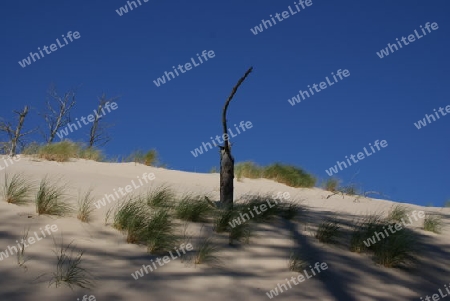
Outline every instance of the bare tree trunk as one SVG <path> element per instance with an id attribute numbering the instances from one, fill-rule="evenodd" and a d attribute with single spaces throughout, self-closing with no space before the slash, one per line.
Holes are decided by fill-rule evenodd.
<path id="1" fill-rule="evenodd" d="M 21 136 L 20 134 L 26 117 L 28 113 L 28 106 L 25 106 L 23 111 L 21 112 L 14 112 L 17 113 L 19 116 L 19 121 L 11 142 L 11 147 L 10 156 L 15 156 L 16 154 L 17 145 L 18 141 Z"/>
<path id="2" fill-rule="evenodd" d="M 76 103 L 76 90 L 72 89 L 65 93 L 63 97 L 60 97 L 58 94 L 55 86 L 51 85 L 48 92 L 47 92 L 50 99 L 46 102 L 47 108 L 47 112 L 43 113 L 42 115 L 46 122 L 49 130 L 48 137 L 44 134 L 47 144 L 52 143 L 56 136 L 60 128 L 62 128 L 67 125 L 70 121 L 70 111 Z M 57 109 L 54 109 L 50 101 L 52 98 L 57 104 Z"/>
<path id="3" fill-rule="evenodd" d="M 233 209 L 234 188 L 233 184 L 234 176 L 234 159 L 231 153 L 231 147 L 228 136 L 228 130 L 226 116 L 227 110 L 230 103 L 235 94 L 240 86 L 246 78 L 252 71 L 254 67 L 250 67 L 242 78 L 238 82 L 233 89 L 230 95 L 225 103 L 222 114 L 222 121 L 224 137 L 224 146 L 220 146 L 220 201 L 223 207 L 227 207 L 229 209 Z"/>
<path id="4" fill-rule="evenodd" d="M 23 111 L 13 111 L 19 116 L 18 120 L 18 124 L 14 130 L 13 127 L 9 122 L 0 121 L 0 132 L 3 132 L 7 134 L 9 138 L 9 156 L 15 156 L 17 152 L 17 146 L 20 141 L 22 137 L 32 133 L 38 129 L 32 130 L 26 133 L 22 133 L 22 129 L 24 124 L 24 122 L 29 110 L 28 106 L 25 106 Z"/>
<path id="5" fill-rule="evenodd" d="M 102 146 L 109 142 L 110 138 L 106 131 L 109 126 L 104 123 L 105 122 L 100 123 L 103 117 L 101 113 L 107 104 L 114 101 L 117 97 L 110 100 L 107 99 L 105 94 L 102 94 L 99 100 L 99 104 L 96 111 L 95 118 L 90 129 L 89 136 L 88 147 L 91 148 L 95 145 Z"/>

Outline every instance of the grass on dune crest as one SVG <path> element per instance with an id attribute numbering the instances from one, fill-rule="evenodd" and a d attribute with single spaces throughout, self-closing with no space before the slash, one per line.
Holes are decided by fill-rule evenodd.
<path id="1" fill-rule="evenodd" d="M 286 164 L 276 163 L 265 167 L 259 166 L 252 162 L 243 162 L 235 164 L 235 174 L 238 180 L 245 178 L 257 179 L 258 178 L 264 178 L 276 181 L 276 182 L 285 184 L 291 187 L 314 187 L 316 183 L 316 179 L 311 175 L 307 173 L 300 168 Z"/>
<path id="2" fill-rule="evenodd" d="M 81 143 L 73 142 L 69 140 L 65 140 L 60 142 L 40 145 L 35 143 L 31 144 L 23 150 L 22 154 L 33 155 L 39 158 L 50 161 L 62 162 L 66 162 L 73 158 L 78 159 L 84 159 L 98 161 L 102 161 L 104 157 L 99 149 L 94 148 L 90 148 L 86 147 Z"/>

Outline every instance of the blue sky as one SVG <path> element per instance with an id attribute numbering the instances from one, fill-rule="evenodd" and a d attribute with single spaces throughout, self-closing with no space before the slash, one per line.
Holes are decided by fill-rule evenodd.
<path id="1" fill-rule="evenodd" d="M 97 106 L 97 97 L 103 92 L 111 97 L 120 96 L 119 107 L 104 119 L 117 124 L 111 131 L 112 141 L 103 148 L 108 156 L 125 155 L 136 149 L 156 148 L 170 168 L 189 171 L 205 172 L 219 164 L 218 151 L 211 150 L 195 158 L 190 152 L 214 136 L 221 134 L 221 109 L 233 86 L 251 65 L 254 69 L 231 103 L 228 114 L 229 124 L 251 121 L 254 127 L 233 138 L 233 154 L 237 162 L 249 160 L 262 164 L 281 162 L 300 166 L 321 179 L 327 179 L 326 170 L 351 154 L 355 155 L 376 140 L 386 140 L 389 146 L 336 174 L 345 182 L 358 172 L 355 180 L 366 190 L 377 190 L 398 201 L 439 206 L 450 197 L 448 178 L 450 146 L 449 139 L 450 117 L 444 116 L 419 130 L 413 124 L 440 107 L 450 105 L 448 90 L 450 31 L 448 20 L 450 3 L 444 0 L 422 1 L 413 0 L 391 1 L 312 1 L 312 5 L 256 35 L 249 31 L 271 15 L 294 8 L 294 1 L 206 1 L 149 1 L 121 16 L 115 11 L 128 3 L 122 0 L 100 1 L 62 1 L 50 0 L 43 2 L 17 0 L 4 2 L 0 24 L 2 43 L 0 94 L 2 101 L 1 117 L 12 119 L 12 112 L 28 104 L 35 109 L 26 124 L 27 128 L 42 123 L 36 112 L 44 108 L 45 92 L 53 81 L 61 94 L 71 87 L 80 86 L 72 118 L 86 116 Z M 350 76 L 294 106 L 287 101 L 309 85 L 318 84 L 338 69 L 349 70 Z M 215 57 L 159 87 L 152 82 L 178 64 L 185 64 L 204 50 L 214 50 Z M 70 31 L 78 31 L 81 37 L 24 68 L 17 63 L 39 47 L 48 46 Z M 397 39 L 412 34 L 427 22 L 436 22 L 439 28 L 382 59 L 375 54 Z M 85 139 L 85 128 L 67 137 L 75 141 Z"/>

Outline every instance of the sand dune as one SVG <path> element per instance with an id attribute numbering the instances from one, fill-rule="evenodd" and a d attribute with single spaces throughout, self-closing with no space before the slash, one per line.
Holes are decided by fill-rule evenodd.
<path id="1" fill-rule="evenodd" d="M 56 268 L 53 239 L 48 235 L 26 249 L 26 254 L 30 259 L 25 264 L 26 268 L 18 266 L 15 254 L 0 261 L 0 300 L 81 300 L 84 295 L 93 295 L 98 300 L 246 300 L 268 300 L 267 292 L 299 273 L 288 271 L 287 261 L 291 248 L 299 248 L 310 257 L 312 264 L 326 262 L 328 268 L 316 276 L 290 288 L 273 299 L 280 300 L 418 300 L 422 297 L 434 294 L 450 282 L 450 235 L 446 228 L 440 235 L 422 231 L 420 221 L 410 226 L 420 237 L 421 261 L 409 270 L 384 268 L 375 264 L 367 254 L 358 254 L 350 252 L 344 242 L 334 245 L 319 243 L 313 234 L 319 223 L 327 217 L 336 217 L 349 226 L 356 218 L 375 212 L 388 212 L 394 202 L 362 197 L 359 202 L 354 202 L 355 197 L 337 195 L 327 199 L 330 192 L 317 188 L 292 188 L 266 179 L 235 181 L 235 199 L 247 194 L 289 192 L 292 199 L 300 201 L 308 210 L 304 214 L 291 221 L 278 219 L 269 224 L 261 224 L 248 246 L 228 247 L 226 236 L 218 236 L 218 243 L 222 246 L 221 259 L 225 264 L 219 268 L 189 264 L 175 259 L 154 271 L 136 280 L 130 275 L 157 257 L 146 253 L 146 247 L 126 243 L 125 236 L 110 226 L 104 224 L 105 214 L 117 202 L 112 202 L 94 211 L 92 223 L 83 223 L 76 218 L 76 214 L 69 217 L 59 218 L 37 215 L 34 204 L 19 206 L 0 201 L 0 252 L 17 243 L 25 228 L 29 227 L 30 233 L 38 232 L 47 225 L 56 225 L 58 230 L 54 235 L 57 241 L 63 236 L 64 243 L 74 242 L 78 248 L 84 250 L 83 265 L 96 276 L 96 287 L 91 290 L 75 288 L 48 286 L 48 277 Z M 131 193 L 137 194 L 162 184 L 170 185 L 177 193 L 191 192 L 209 194 L 214 201 L 219 199 L 219 174 L 201 174 L 163 169 L 128 163 L 104 163 L 82 160 L 64 163 L 41 161 L 25 157 L 0 172 L 1 181 L 5 172 L 11 173 L 22 172 L 37 181 L 46 176 L 61 177 L 69 186 L 70 201 L 75 205 L 78 191 L 92 187 L 97 200 L 119 188 L 128 185 L 146 173 L 153 173 L 156 178 Z M 450 208 L 436 208 L 405 204 L 412 210 L 441 213 L 447 228 L 450 222 Z M 194 236 L 192 243 L 195 250 L 198 237 L 211 230 L 211 225 L 207 225 L 202 229 L 201 224 L 189 223 L 188 232 Z"/>

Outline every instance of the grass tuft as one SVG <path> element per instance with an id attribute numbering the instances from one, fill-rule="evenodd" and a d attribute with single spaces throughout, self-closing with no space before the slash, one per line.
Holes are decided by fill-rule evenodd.
<path id="1" fill-rule="evenodd" d="M 196 222 L 205 222 L 209 216 L 214 210 L 214 209 L 207 200 L 205 196 L 197 195 L 187 194 L 182 197 L 180 202 L 176 205 L 175 210 L 175 214 L 176 218 L 187 221 Z"/>
<path id="2" fill-rule="evenodd" d="M 297 251 L 292 251 L 290 254 L 288 261 L 288 267 L 290 271 L 292 271 L 302 273 L 306 266 L 308 266 L 308 262 L 307 261 L 303 259 L 303 257 L 301 253 Z"/>
<path id="3" fill-rule="evenodd" d="M 150 206 L 154 208 L 161 207 L 172 207 L 172 200 L 174 199 L 175 195 L 175 193 L 167 186 L 163 185 L 158 187 L 154 190 L 148 193 L 146 197 L 147 203 Z"/>
<path id="4" fill-rule="evenodd" d="M 320 242 L 325 243 L 337 243 L 337 239 L 340 235 L 340 225 L 338 221 L 334 219 L 328 219 L 321 223 L 318 228 L 316 233 L 315 236 Z"/>
<path id="5" fill-rule="evenodd" d="M 24 205 L 30 202 L 29 198 L 31 191 L 33 188 L 30 182 L 26 179 L 24 177 L 21 173 L 10 176 L 9 174 L 5 173 L 4 177 L 3 196 L 4 200 L 8 203 L 19 205 Z"/>
<path id="6" fill-rule="evenodd" d="M 40 215 L 48 215 L 65 216 L 72 213 L 73 209 L 71 205 L 65 200 L 65 195 L 66 185 L 59 186 L 59 182 L 51 183 L 46 176 L 45 178 L 41 180 L 35 201 L 36 205 L 36 212 Z"/>
<path id="7" fill-rule="evenodd" d="M 415 254 L 416 252 L 416 246 L 418 241 L 416 235 L 409 229 L 403 229 L 392 234 L 376 243 L 372 248 L 374 252 L 374 258 L 375 262 L 389 268 L 401 267 L 406 265 L 417 261 Z"/>
<path id="8" fill-rule="evenodd" d="M 204 238 L 200 244 L 200 246 L 196 253 L 194 260 L 195 265 L 200 264 L 205 264 L 216 267 L 223 265 L 221 260 L 218 256 L 219 248 L 214 242 L 211 236 L 206 238 Z"/>
<path id="9" fill-rule="evenodd" d="M 73 241 L 66 246 L 63 246 L 61 242 L 61 247 L 57 248 L 53 251 L 57 258 L 57 265 L 56 270 L 53 275 L 49 283 L 50 287 L 53 283 L 57 287 L 62 284 L 66 284 L 68 286 L 73 290 L 73 286 L 76 286 L 87 289 L 94 287 L 94 278 L 91 273 L 81 266 L 82 256 L 84 255 L 84 251 L 79 252 L 75 255 L 75 246 L 72 245 Z M 55 247 L 56 243 L 54 239 Z"/>
<path id="10" fill-rule="evenodd" d="M 339 181 L 338 179 L 334 178 L 328 178 L 323 185 L 324 189 L 327 191 L 333 192 L 338 191 Z"/>
<path id="11" fill-rule="evenodd" d="M 136 199 L 129 197 L 125 202 L 119 205 L 114 215 L 114 227 L 119 230 L 127 232 L 127 242 L 130 243 L 146 244 L 150 253 L 164 253 L 170 251 L 177 244 L 178 240 L 175 234 L 176 226 L 170 214 L 170 209 L 164 208 L 158 208 L 153 210 L 146 204 L 144 200 L 140 198 Z"/>
<path id="12" fill-rule="evenodd" d="M 243 162 L 235 164 L 235 174 L 238 179 L 245 178 L 257 179 L 258 178 L 264 178 L 276 181 L 276 182 L 285 184 L 292 187 L 311 187 L 315 186 L 316 180 L 313 176 L 307 173 L 300 168 L 294 166 L 278 163 L 273 164 L 265 167 L 261 167 L 252 162 Z"/>
<path id="13" fill-rule="evenodd" d="M 398 205 L 394 205 L 389 213 L 387 220 L 391 222 L 400 222 L 403 220 L 401 219 L 406 219 L 408 216 L 409 211 L 407 207 L 403 206 L 404 205 L 396 204 Z"/>
<path id="14" fill-rule="evenodd" d="M 83 159 L 99 161 L 103 160 L 103 156 L 101 153 L 101 151 L 93 147 L 91 148 L 85 148 L 82 143 L 76 143 L 69 140 L 67 140 L 56 143 L 47 144 L 39 146 L 34 145 L 30 148 L 26 150 L 27 155 L 32 152 L 36 152 L 37 157 L 50 161 L 65 162 L 69 161 L 72 158 L 79 158 Z"/>
<path id="15" fill-rule="evenodd" d="M 94 198 L 92 195 L 92 189 L 87 190 L 83 195 L 80 194 L 78 198 L 78 212 L 77 217 L 80 221 L 88 223 L 90 222 L 92 213 L 95 209 L 93 205 Z"/>
<path id="16" fill-rule="evenodd" d="M 428 231 L 433 232 L 437 234 L 440 234 L 443 226 L 442 217 L 439 215 L 435 215 L 426 213 L 424 220 L 424 224 L 423 227 L 425 231 Z"/>
<path id="17" fill-rule="evenodd" d="M 152 148 L 152 150 L 145 152 L 141 150 L 136 150 L 125 159 L 126 162 L 131 162 L 143 164 L 147 166 L 154 166 L 157 162 L 158 154 L 156 150 Z"/>

